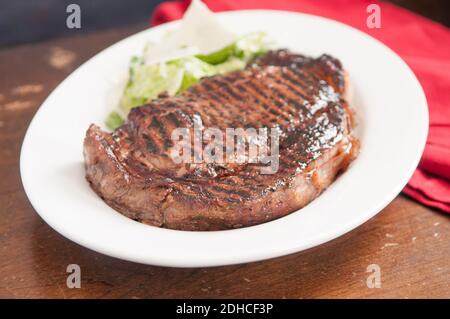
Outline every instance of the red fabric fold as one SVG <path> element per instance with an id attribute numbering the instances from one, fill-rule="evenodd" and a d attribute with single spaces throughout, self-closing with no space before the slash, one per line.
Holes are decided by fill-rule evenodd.
<path id="1" fill-rule="evenodd" d="M 222 11 L 248 9 L 270 9 L 294 11 L 322 16 L 348 24 L 369 34 L 386 44 L 404 59 L 414 72 L 425 91 L 429 107 L 430 117 L 430 127 L 426 147 L 420 164 L 403 192 L 425 205 L 450 213 L 450 30 L 444 26 L 391 4 L 370 0 L 245 0 L 238 1 L 231 0 L 204 0 L 212 11 Z M 181 18 L 191 0 L 165 2 L 159 5 L 154 12 L 151 19 L 151 24 L 155 25 Z M 369 29 L 366 25 L 368 4 L 378 4 L 381 9 L 381 29 Z"/>

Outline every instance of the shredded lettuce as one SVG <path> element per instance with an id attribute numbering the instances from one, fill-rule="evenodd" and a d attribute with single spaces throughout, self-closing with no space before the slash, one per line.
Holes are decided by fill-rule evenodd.
<path id="1" fill-rule="evenodd" d="M 224 74 L 235 71 L 240 70 L 245 68 L 248 62 L 239 58 L 232 56 L 225 62 L 220 64 L 215 67 L 216 74 Z"/>
<path id="2" fill-rule="evenodd" d="M 166 92 L 172 95 L 176 93 L 182 81 L 184 70 L 173 64 L 164 63 L 148 65 L 141 63 L 139 64 L 134 64 L 130 69 L 130 77 L 121 100 L 121 105 L 124 111 L 128 111 L 132 108 L 143 104 L 148 101 L 153 99 L 163 92 Z"/>
<path id="3" fill-rule="evenodd" d="M 196 57 L 203 61 L 212 65 L 217 65 L 224 62 L 231 56 L 235 55 L 236 51 L 236 44 L 234 43 L 222 49 L 207 55 L 204 55 L 200 54 Z"/>
<path id="4" fill-rule="evenodd" d="M 235 55 L 245 61 L 248 62 L 267 51 L 266 34 L 263 32 L 255 32 L 247 35 L 237 40 L 235 46 L 236 48 Z"/>
<path id="5" fill-rule="evenodd" d="M 196 57 L 187 57 L 171 61 L 166 64 L 173 66 L 183 70 L 183 77 L 181 82 L 176 93 L 180 93 L 199 81 L 202 77 L 211 76 L 217 73 L 213 66 L 203 61 Z"/>
<path id="6" fill-rule="evenodd" d="M 151 100 L 157 98 L 161 93 L 166 93 L 172 96 L 182 92 L 201 80 L 201 78 L 218 74 L 223 74 L 245 68 L 248 63 L 258 56 L 267 51 L 267 44 L 265 40 L 265 33 L 259 32 L 248 34 L 240 38 L 235 42 L 220 50 L 206 55 L 197 55 L 180 58 L 169 61 L 153 64 L 146 64 L 143 57 L 133 57 L 130 62 L 129 69 L 129 78 L 122 97 L 120 103 L 123 112 L 127 113 L 133 108 L 142 105 Z M 108 127 L 113 128 L 121 125 L 123 120 L 117 112 L 111 113 L 106 121 Z M 148 44 L 144 50 L 151 50 L 152 46 Z"/>
<path id="7" fill-rule="evenodd" d="M 124 120 L 117 112 L 111 112 L 105 121 L 108 128 L 112 130 L 114 130 L 119 127 L 123 124 Z"/>

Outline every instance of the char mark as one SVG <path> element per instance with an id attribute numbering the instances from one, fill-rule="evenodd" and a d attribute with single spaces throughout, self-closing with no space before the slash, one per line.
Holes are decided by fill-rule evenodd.
<path id="1" fill-rule="evenodd" d="M 160 121 L 154 116 L 152 119 L 152 121 L 149 128 L 154 128 L 158 130 L 159 132 L 160 138 L 162 139 L 163 143 L 165 149 L 167 149 L 172 146 L 173 146 L 173 143 L 171 139 L 167 134 L 164 127 Z"/>
<path id="2" fill-rule="evenodd" d="M 160 151 L 157 145 L 153 139 L 149 136 L 146 134 L 144 134 L 143 137 L 144 140 L 146 145 L 147 150 L 151 153 L 156 154 L 160 154 Z"/>

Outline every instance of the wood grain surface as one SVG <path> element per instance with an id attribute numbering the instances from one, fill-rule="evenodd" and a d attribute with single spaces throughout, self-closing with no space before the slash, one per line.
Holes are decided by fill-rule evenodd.
<path id="1" fill-rule="evenodd" d="M 145 28 L 144 24 L 111 31 L 97 32 L 89 34 L 0 50 L 0 297 L 87 298 L 216 298 L 220 297 L 251 298 L 255 297 L 288 298 L 307 298 L 324 297 L 337 298 L 366 297 L 377 298 L 382 297 L 405 298 L 433 297 L 450 298 L 450 224 L 448 216 L 420 205 L 401 195 L 377 216 L 353 231 L 333 241 L 307 251 L 266 261 L 234 266 L 192 269 L 181 269 L 147 266 L 114 259 L 86 249 L 62 237 L 41 220 L 30 204 L 22 188 L 19 171 L 19 156 L 21 144 L 27 127 L 34 114 L 47 95 L 75 68 L 102 49 L 130 34 Z M 66 285 L 68 263 L 81 266 L 81 289 L 69 289 Z M 367 288 L 366 281 L 369 275 L 366 271 L 369 264 L 378 264 L 381 269 L 381 288 Z"/>

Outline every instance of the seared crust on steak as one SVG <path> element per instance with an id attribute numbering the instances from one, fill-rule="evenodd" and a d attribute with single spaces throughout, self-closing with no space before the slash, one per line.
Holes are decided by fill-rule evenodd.
<path id="1" fill-rule="evenodd" d="M 353 114 L 345 99 L 346 87 L 346 76 L 339 61 L 327 55 L 315 59 L 290 53 L 284 49 L 267 53 L 245 70 L 206 78 L 177 97 L 162 97 L 131 111 L 125 124 L 110 134 L 93 125 L 87 131 L 84 146 L 86 176 L 91 186 L 104 201 L 124 215 L 141 222 L 156 226 L 184 230 L 216 230 L 243 227 L 266 222 L 286 215 L 304 206 L 317 197 L 356 156 L 358 151 L 358 141 L 351 135 L 354 125 Z M 203 163 L 175 164 L 170 155 L 174 145 L 170 135 L 174 129 L 182 127 L 191 129 L 200 119 L 204 127 L 229 128 L 277 128 L 281 133 L 279 145 L 279 170 L 274 174 L 261 174 L 261 164 L 238 163 L 212 164 Z"/>

